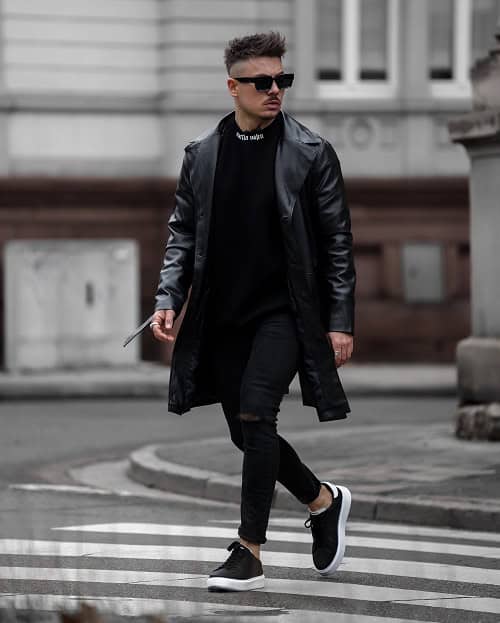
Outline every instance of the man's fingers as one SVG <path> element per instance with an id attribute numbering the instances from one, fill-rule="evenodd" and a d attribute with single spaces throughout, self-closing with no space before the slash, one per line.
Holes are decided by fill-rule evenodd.
<path id="1" fill-rule="evenodd" d="M 171 329 L 173 325 L 174 318 L 175 312 L 172 310 L 166 310 L 165 317 L 165 328 L 167 329 Z"/>
<path id="2" fill-rule="evenodd" d="M 173 341 L 174 337 L 171 333 L 167 333 L 163 328 L 155 324 L 152 328 L 154 337 L 160 341 Z"/>
<path id="3" fill-rule="evenodd" d="M 338 367 L 342 366 L 347 360 L 348 359 L 347 354 L 347 350 L 345 346 L 341 346 L 337 348 L 337 351 L 339 351 L 339 353 L 336 357 L 337 368 Z"/>
<path id="4" fill-rule="evenodd" d="M 174 341 L 175 338 L 171 331 L 173 326 L 175 315 L 174 310 L 159 310 L 155 314 L 152 323 L 151 329 L 155 338 L 162 342 Z"/>
<path id="5" fill-rule="evenodd" d="M 330 337 L 332 346 L 334 351 L 335 361 L 336 367 L 339 367 L 343 365 L 351 358 L 353 350 L 353 342 L 352 338 L 347 340 L 343 335 L 337 335 L 330 333 Z"/>

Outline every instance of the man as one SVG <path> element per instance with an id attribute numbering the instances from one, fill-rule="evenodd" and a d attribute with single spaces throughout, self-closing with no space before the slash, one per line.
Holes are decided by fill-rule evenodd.
<path id="1" fill-rule="evenodd" d="M 155 339 L 173 342 L 173 326 L 191 288 L 189 301 L 173 352 L 169 392 L 169 410 L 182 414 L 192 407 L 221 401 L 233 443 L 243 451 L 240 539 L 229 546 L 230 557 L 208 577 L 209 590 L 245 590 L 264 587 L 264 576 L 260 558 L 260 545 L 266 542 L 266 531 L 276 479 L 309 508 L 310 515 L 305 525 L 312 529 L 314 567 L 325 576 L 337 570 L 345 551 L 345 526 L 352 499 L 348 488 L 321 481 L 301 462 L 294 449 L 277 432 L 277 415 L 284 393 L 298 370 L 304 405 L 315 407 L 321 422 L 345 418 L 350 410 L 336 371 L 352 356 L 353 344 L 355 270 L 353 265 L 350 220 L 339 161 L 330 143 L 281 110 L 285 91 L 293 82 L 294 74 L 284 73 L 281 60 L 285 52 L 285 39 L 278 33 L 271 32 L 232 39 L 225 50 L 228 89 L 235 108 L 212 129 L 187 145 L 176 193 L 174 210 L 169 222 L 170 232 L 156 296 L 155 312 L 136 333 L 150 323 Z"/>

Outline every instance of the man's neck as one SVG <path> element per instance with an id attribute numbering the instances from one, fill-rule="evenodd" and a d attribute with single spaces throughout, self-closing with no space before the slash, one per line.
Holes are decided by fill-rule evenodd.
<path id="1" fill-rule="evenodd" d="M 235 120 L 239 128 L 243 131 L 251 131 L 259 129 L 263 129 L 268 126 L 273 122 L 275 118 L 264 120 L 254 117 L 249 116 L 237 109 L 235 111 Z"/>

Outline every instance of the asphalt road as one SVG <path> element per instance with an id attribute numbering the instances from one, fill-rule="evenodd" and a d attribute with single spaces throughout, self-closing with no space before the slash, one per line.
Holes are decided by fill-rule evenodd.
<path id="1" fill-rule="evenodd" d="M 273 511 L 269 540 L 262 552 L 267 583 L 264 590 L 237 594 L 208 593 L 205 587 L 206 576 L 227 554 L 225 547 L 235 538 L 239 512 L 237 506 L 211 503 L 165 495 L 160 498 L 108 495 L 61 488 L 71 484 L 66 469 L 80 463 L 124 458 L 129 450 L 147 443 L 191 439 L 194 435 L 215 436 L 226 430 L 219 406 L 194 410 L 182 417 L 167 412 L 164 401 L 86 401 L 0 403 L 0 603 L 49 609 L 74 606 L 83 597 L 102 608 L 129 614 L 160 612 L 166 621 L 254 621 L 291 622 L 395 623 L 399 621 L 498 622 L 500 618 L 500 536 L 491 534 L 364 522 L 350 522 L 345 562 L 333 578 L 321 579 L 311 567 L 309 533 L 303 526 L 303 516 Z M 388 399 L 352 398 L 353 415 L 338 427 L 371 424 L 382 412 L 387 421 L 451 422 L 454 408 L 453 399 Z M 303 408 L 298 401 L 285 400 L 279 423 L 284 432 L 309 426 L 319 427 L 314 410 Z M 60 489 L 50 490 L 43 485 L 50 479 Z M 34 488 L 12 488 L 23 483 L 39 486 Z"/>
<path id="2" fill-rule="evenodd" d="M 168 412 L 165 400 L 101 400 L 83 399 L 77 400 L 0 402 L 0 485 L 17 481 L 30 482 L 44 479 L 40 475 L 42 467 L 46 468 L 54 463 L 72 463 L 89 458 L 97 460 L 124 456 L 130 450 L 147 443 L 173 442 L 226 434 L 226 424 L 219 405 L 197 408 L 181 416 Z M 383 413 L 384 423 L 449 422 L 451 428 L 456 402 L 453 398 L 409 398 L 358 397 L 350 399 L 352 412 L 346 420 L 333 423 L 319 423 L 314 409 L 302 406 L 299 400 L 287 397 L 282 403 L 279 419 L 280 430 L 317 429 L 334 426 L 340 430 L 344 427 L 377 423 Z"/>

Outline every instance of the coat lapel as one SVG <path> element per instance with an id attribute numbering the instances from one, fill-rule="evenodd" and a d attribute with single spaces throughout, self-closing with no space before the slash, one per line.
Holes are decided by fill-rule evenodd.
<path id="1" fill-rule="evenodd" d="M 303 132 L 296 122 L 292 124 L 288 115 L 283 112 L 284 122 L 284 131 L 283 138 L 278 145 L 275 163 L 275 181 L 279 214 L 286 220 L 291 219 L 294 206 L 299 192 L 317 154 L 317 148 L 321 140 L 310 133 Z"/>
<path id="2" fill-rule="evenodd" d="M 214 182 L 217 161 L 218 149 L 220 141 L 220 133 L 214 132 L 203 141 L 199 143 L 197 156 L 194 160 L 193 171 L 192 169 L 191 180 L 193 191 L 193 197 L 202 199 L 204 208 L 206 212 L 205 220 L 209 224 L 212 211 Z"/>

